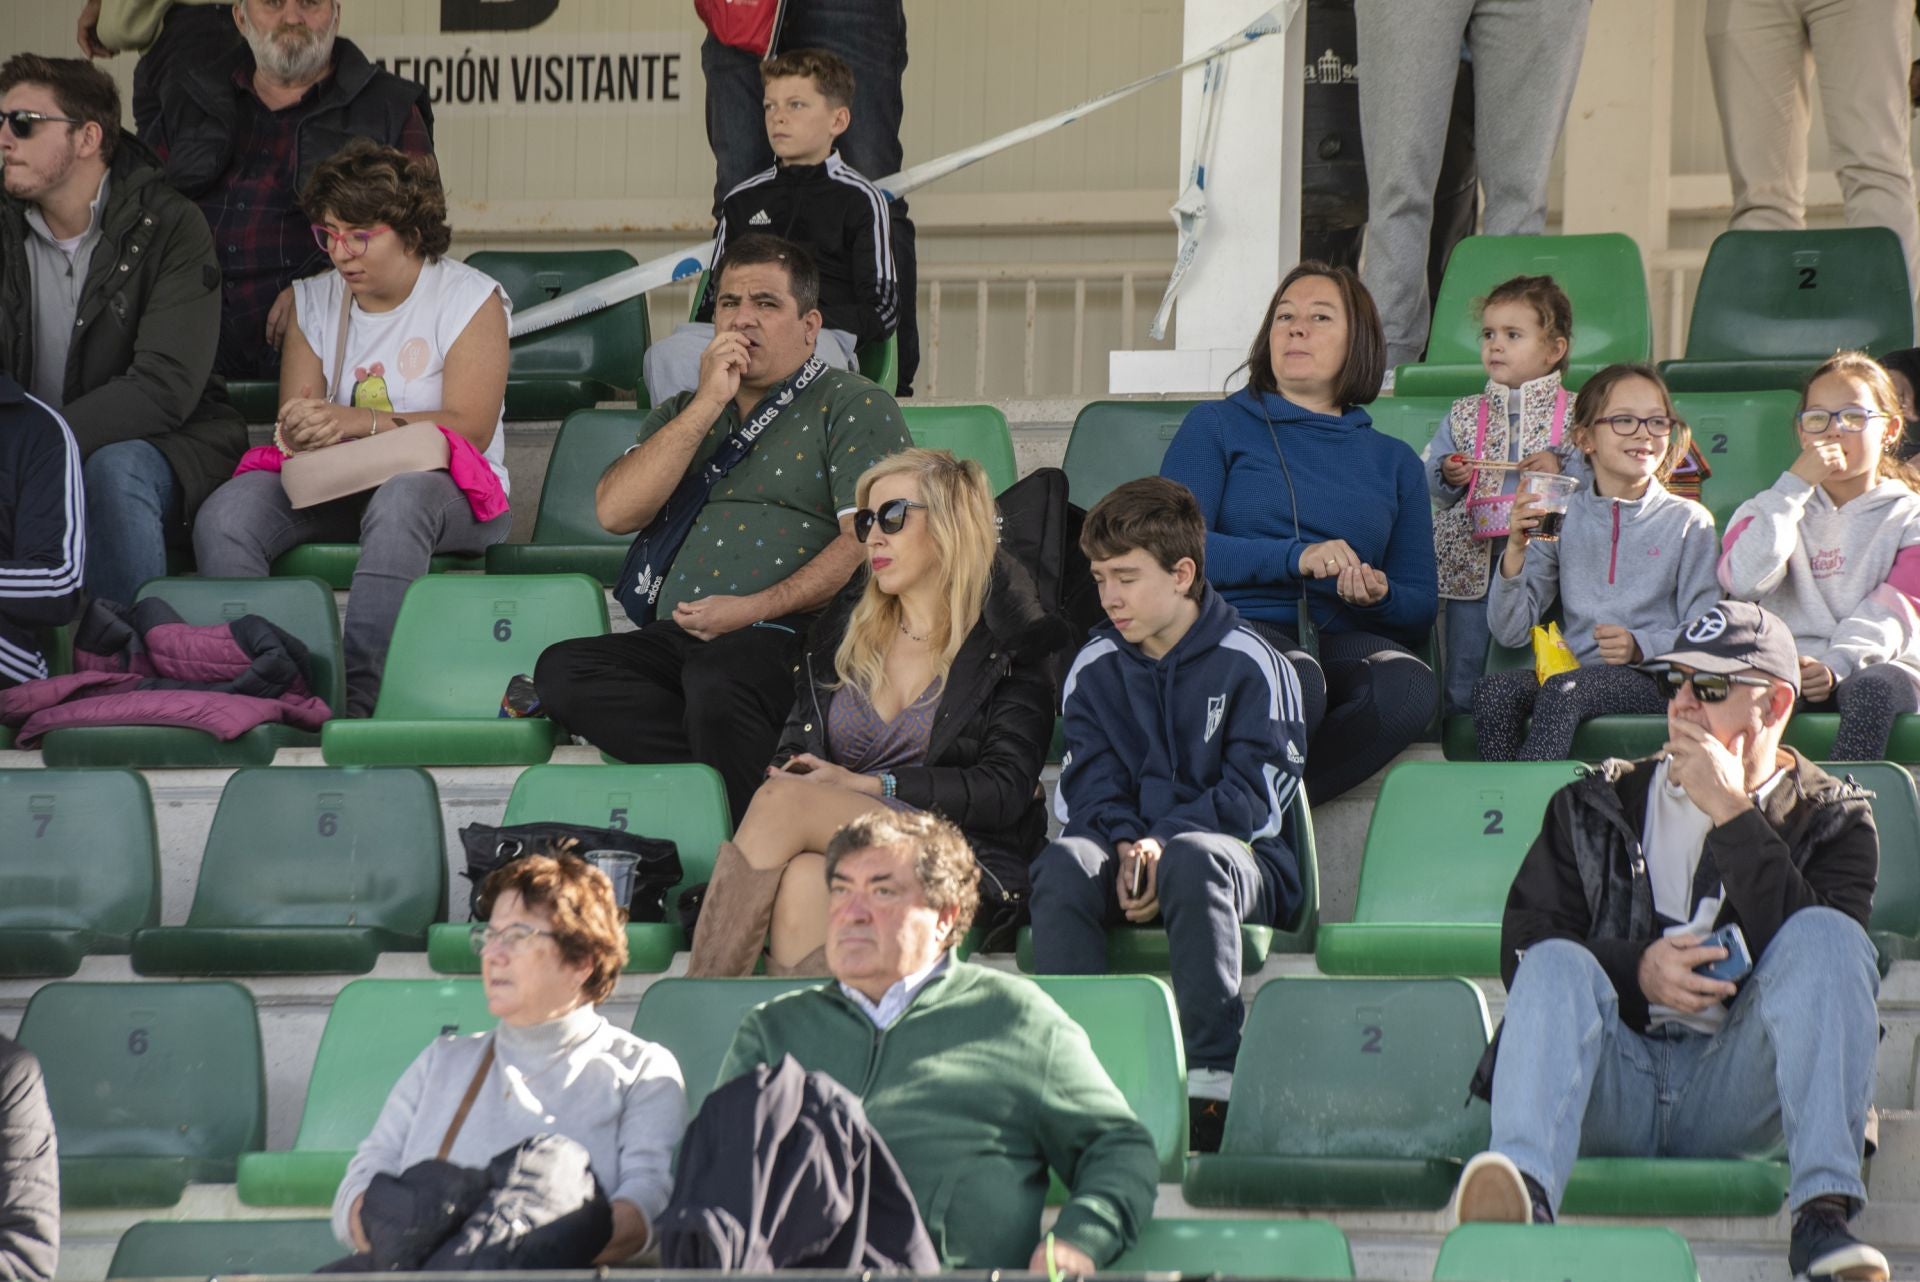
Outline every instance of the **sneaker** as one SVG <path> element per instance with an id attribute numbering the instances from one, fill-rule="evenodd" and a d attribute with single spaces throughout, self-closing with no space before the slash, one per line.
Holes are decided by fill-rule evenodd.
<path id="1" fill-rule="evenodd" d="M 1219 1152 L 1223 1138 L 1225 1121 L 1229 1105 L 1226 1100 L 1191 1097 L 1189 1101 L 1189 1147 L 1192 1152 L 1212 1154 Z"/>
<path id="2" fill-rule="evenodd" d="M 1525 1176 L 1507 1156 L 1494 1151 L 1485 1151 L 1470 1159 L 1463 1171 L 1457 1187 L 1455 1207 L 1457 1223 L 1553 1224 L 1554 1218 L 1543 1189 L 1531 1177 Z"/>
<path id="3" fill-rule="evenodd" d="M 1789 1266 L 1795 1278 L 1845 1280 L 1849 1282 L 1885 1282 L 1891 1276 L 1888 1261 L 1879 1250 L 1856 1239 L 1849 1230 L 1846 1217 L 1827 1199 L 1817 1199 L 1801 1209 L 1794 1221 L 1789 1254 Z"/>

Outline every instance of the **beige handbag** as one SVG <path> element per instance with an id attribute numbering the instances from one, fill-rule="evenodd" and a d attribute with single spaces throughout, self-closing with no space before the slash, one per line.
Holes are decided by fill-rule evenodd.
<path id="1" fill-rule="evenodd" d="M 297 510 L 373 489 L 400 473 L 449 469 L 451 449 L 443 432 L 433 422 L 399 425 L 381 434 L 345 441 L 317 450 L 293 455 L 283 461 L 280 476 L 291 507 Z M 332 376 L 326 385 L 330 393 L 340 386 L 353 297 L 344 287 Z"/>

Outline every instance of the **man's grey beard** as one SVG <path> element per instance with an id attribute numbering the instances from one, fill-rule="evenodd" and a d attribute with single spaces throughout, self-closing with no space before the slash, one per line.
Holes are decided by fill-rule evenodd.
<path id="1" fill-rule="evenodd" d="M 330 66 L 340 13 L 336 7 L 333 21 L 324 34 L 312 36 L 303 34 L 299 45 L 277 41 L 275 34 L 280 28 L 265 32 L 255 30 L 242 7 L 243 33 L 253 54 L 256 64 L 277 80 L 292 83 L 299 83 L 318 79 Z"/>

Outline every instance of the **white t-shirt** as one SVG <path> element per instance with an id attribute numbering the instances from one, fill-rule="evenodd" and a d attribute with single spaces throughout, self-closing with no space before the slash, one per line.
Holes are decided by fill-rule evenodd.
<path id="1" fill-rule="evenodd" d="M 408 298 L 390 312 L 368 313 L 353 305 L 339 387 L 328 387 L 328 399 L 339 404 L 402 414 L 443 408 L 444 357 L 489 296 L 497 293 L 510 315 L 511 304 L 503 288 L 490 277 L 452 258 L 425 263 Z M 325 377 L 333 375 L 343 281 L 338 272 L 330 271 L 294 283 L 296 317 L 303 334 L 320 359 Z M 509 481 L 504 458 L 504 408 L 487 448 L 482 451 L 505 491 Z"/>

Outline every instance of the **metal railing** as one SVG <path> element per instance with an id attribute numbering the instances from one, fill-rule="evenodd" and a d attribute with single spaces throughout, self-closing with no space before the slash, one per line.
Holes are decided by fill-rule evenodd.
<path id="1" fill-rule="evenodd" d="M 1690 319 L 1691 301 L 1707 256 L 1706 248 L 1661 250 L 1653 253 L 1648 260 L 1648 288 L 1653 321 L 1652 351 L 1655 361 L 1683 357 Z"/>

